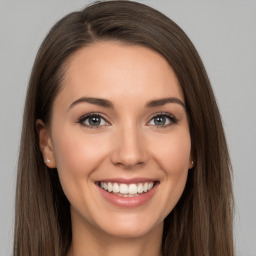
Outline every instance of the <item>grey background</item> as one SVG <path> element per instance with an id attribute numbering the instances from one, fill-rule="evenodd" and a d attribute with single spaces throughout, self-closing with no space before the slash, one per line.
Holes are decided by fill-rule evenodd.
<path id="1" fill-rule="evenodd" d="M 255 234 L 256 226 L 256 185 L 256 170 L 255 166 L 256 150 L 256 88 L 255 84 L 256 64 L 256 2 L 247 0 L 234 1 L 216 0 L 200 1 L 192 0 L 182 1 L 162 0 L 140 1 L 160 10 L 180 25 L 195 44 L 204 62 L 214 90 L 222 116 L 234 169 L 234 189 L 236 205 L 235 222 L 235 233 L 237 256 L 256 256 L 256 238 Z M 0 1 L 0 123 L 0 203 L 1 207 L 0 230 L 0 256 L 11 255 L 12 247 L 15 183 L 19 141 L 22 121 L 22 115 L 26 89 L 34 58 L 41 42 L 50 28 L 56 21 L 69 12 L 82 8 L 88 1 L 63 0 L 47 1 L 25 0 L 17 1 Z"/>

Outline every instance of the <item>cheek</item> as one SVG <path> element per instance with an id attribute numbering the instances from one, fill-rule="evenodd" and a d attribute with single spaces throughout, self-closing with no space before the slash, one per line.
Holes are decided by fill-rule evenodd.
<path id="1" fill-rule="evenodd" d="M 67 172 L 74 175 L 82 175 L 89 174 L 90 170 L 92 170 L 103 155 L 105 150 L 101 142 L 107 138 L 101 138 L 101 135 L 96 136 L 88 135 L 84 134 L 82 130 L 71 128 L 64 129 L 60 132 L 54 136 L 54 147 L 55 157 L 57 167 L 60 172 Z"/>
<path id="2" fill-rule="evenodd" d="M 158 201 L 160 206 L 164 209 L 161 216 L 161 220 L 165 218 L 173 209 L 179 200 L 184 190 L 186 184 L 189 166 L 191 145 L 190 136 L 188 132 L 184 132 L 179 135 L 178 134 L 166 136 L 165 140 L 158 140 L 159 144 L 159 147 L 157 151 L 155 151 L 155 159 L 161 169 L 162 173 L 161 180 L 163 187 L 163 191 L 160 196 Z"/>
<path id="3" fill-rule="evenodd" d="M 93 171 L 98 167 L 103 160 L 106 153 L 106 148 L 101 146 L 103 140 L 99 138 L 97 139 L 93 138 L 93 136 L 87 136 L 80 132 L 79 131 L 73 132 L 74 129 L 63 129 L 62 131 L 55 134 L 54 139 L 54 145 L 55 159 L 58 172 L 60 180 L 63 190 L 70 202 L 78 200 L 83 193 L 83 191 L 87 189 L 92 185 L 89 181 L 90 176 Z"/>
<path id="4" fill-rule="evenodd" d="M 86 171 L 86 168 L 84 171 L 84 163 L 88 163 L 89 155 L 93 155 L 89 153 L 91 153 L 92 149 L 88 147 L 88 145 L 84 143 L 77 144 L 76 139 L 75 137 L 71 138 L 67 137 L 64 139 L 60 138 L 59 140 L 56 140 L 55 147 L 55 152 L 56 162 L 57 168 L 61 176 L 62 175 L 68 175 L 73 176 L 80 175 Z"/>
<path id="5" fill-rule="evenodd" d="M 166 173 L 168 175 L 177 175 L 181 174 L 189 169 L 190 158 L 191 146 L 191 142 L 189 132 L 182 132 L 184 133 L 174 134 L 158 140 L 158 146 L 156 151 L 155 149 L 155 157 L 161 167 Z"/>

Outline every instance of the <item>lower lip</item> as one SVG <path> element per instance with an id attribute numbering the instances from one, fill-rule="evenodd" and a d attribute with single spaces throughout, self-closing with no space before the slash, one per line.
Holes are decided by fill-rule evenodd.
<path id="1" fill-rule="evenodd" d="M 116 206 L 120 207 L 129 208 L 141 206 L 143 205 L 151 199 L 157 188 L 158 184 L 154 184 L 156 185 L 149 191 L 145 193 L 143 193 L 133 197 L 124 197 L 116 195 L 105 190 L 98 186 L 99 189 L 103 197 L 109 202 Z"/>

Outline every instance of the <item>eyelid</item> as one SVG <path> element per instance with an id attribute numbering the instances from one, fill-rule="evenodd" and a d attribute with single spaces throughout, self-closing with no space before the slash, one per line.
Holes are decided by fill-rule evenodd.
<path id="1" fill-rule="evenodd" d="M 172 114 L 171 114 L 167 112 L 160 112 L 158 113 L 157 113 L 151 116 L 150 120 L 147 123 L 148 126 L 156 126 L 158 128 L 165 128 L 177 123 L 178 123 L 179 120 Z M 151 121 L 153 119 L 159 116 L 163 116 L 169 118 L 170 122 L 169 124 L 160 126 L 155 125 L 151 125 L 149 124 Z"/>
<path id="2" fill-rule="evenodd" d="M 102 113 L 98 112 L 91 112 L 89 113 L 88 113 L 80 117 L 77 121 L 77 123 L 78 123 L 85 127 L 92 129 L 98 129 L 104 126 L 106 126 L 110 125 L 110 122 L 108 121 L 107 120 L 104 116 L 106 116 Z M 84 122 L 86 119 L 92 117 L 96 117 L 94 116 L 102 118 L 107 124 L 105 125 L 93 126 L 84 124 Z"/>

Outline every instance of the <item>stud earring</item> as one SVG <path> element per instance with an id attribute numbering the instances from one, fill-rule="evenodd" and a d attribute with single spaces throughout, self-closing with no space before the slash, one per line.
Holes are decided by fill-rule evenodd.
<path id="1" fill-rule="evenodd" d="M 192 160 L 191 164 L 194 165 L 194 161 Z"/>
<path id="2" fill-rule="evenodd" d="M 51 162 L 47 157 L 45 161 L 45 162 L 49 164 Z"/>

